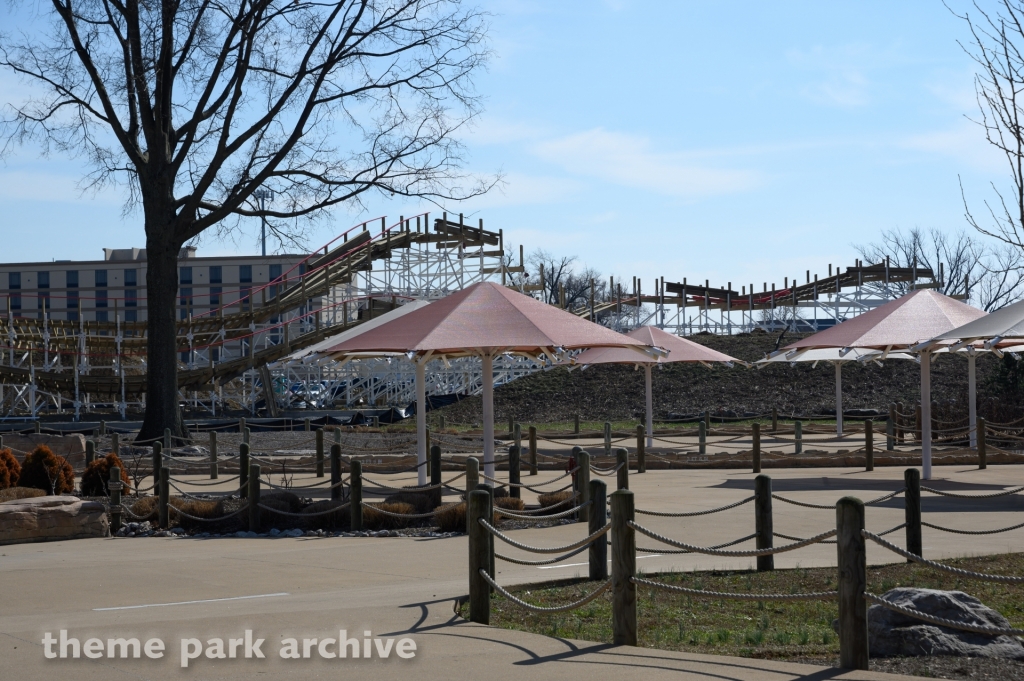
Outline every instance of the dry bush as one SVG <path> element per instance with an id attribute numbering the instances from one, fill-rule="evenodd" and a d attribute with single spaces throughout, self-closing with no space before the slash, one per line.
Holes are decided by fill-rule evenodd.
<path id="1" fill-rule="evenodd" d="M 299 497 L 295 493 L 284 491 L 274 491 L 270 492 L 261 492 L 260 497 L 260 503 L 271 505 L 282 510 L 294 513 L 300 512 L 303 505 Z M 267 502 L 274 502 L 272 504 Z"/>
<path id="2" fill-rule="evenodd" d="M 442 532 L 465 532 L 467 520 L 466 516 L 467 510 L 467 506 L 465 502 L 460 502 L 437 508 L 434 512 L 434 521 L 438 528 Z"/>
<path id="3" fill-rule="evenodd" d="M 509 497 L 504 497 L 494 499 L 495 513 L 496 518 L 502 517 L 497 509 L 503 509 L 515 512 L 522 512 L 525 508 L 525 503 L 522 499 Z"/>
<path id="4" fill-rule="evenodd" d="M 574 492 L 570 490 L 566 490 L 559 492 L 542 494 L 538 496 L 538 502 L 541 507 L 545 508 L 561 504 L 559 507 L 560 510 L 566 510 L 571 507 L 571 504 L 562 503 L 574 496 Z"/>
<path id="5" fill-rule="evenodd" d="M 432 495 L 420 492 L 400 492 L 391 495 L 385 498 L 384 503 L 403 503 L 411 505 L 415 509 L 414 513 L 418 514 L 427 513 L 433 511 L 435 507 L 433 500 Z"/>
<path id="6" fill-rule="evenodd" d="M 345 502 L 338 500 L 321 500 L 304 507 L 300 512 L 306 514 L 320 513 L 333 509 L 337 509 L 332 513 L 312 516 L 304 520 L 304 528 L 309 529 L 319 529 L 332 530 L 345 529 L 350 526 L 349 508 L 340 508 Z"/>
<path id="7" fill-rule="evenodd" d="M 21 474 L 21 465 L 13 454 L 9 448 L 0 450 L 0 490 L 18 486 L 19 479 Z"/>
<path id="8" fill-rule="evenodd" d="M 192 528 L 205 524 L 179 515 L 174 509 L 179 509 L 187 514 L 204 518 L 217 518 L 224 514 L 217 500 L 196 500 L 178 496 L 169 496 L 168 505 L 175 508 L 169 508 L 169 519 L 184 528 Z M 128 521 L 158 520 L 158 496 L 146 496 L 135 501 L 131 508 L 132 515 L 139 517 L 127 517 Z"/>
<path id="9" fill-rule="evenodd" d="M 304 526 L 304 519 L 284 515 L 288 513 L 297 513 L 301 511 L 301 503 L 296 495 L 282 492 L 269 494 L 260 496 L 260 505 L 268 508 L 260 508 L 260 527 L 265 530 L 274 527 L 280 529 L 290 529 Z M 248 523 L 248 516 L 246 512 L 244 522 Z M 281 511 L 281 514 L 274 511 Z"/>
<path id="10" fill-rule="evenodd" d="M 0 503 L 44 496 L 46 495 L 45 491 L 36 488 L 16 487 L 10 487 L 0 491 Z"/>
<path id="11" fill-rule="evenodd" d="M 119 468 L 121 472 L 121 482 L 129 488 L 131 484 L 124 463 L 116 453 L 110 453 L 104 457 L 96 459 L 88 465 L 81 479 L 81 492 L 83 496 L 108 496 L 110 491 L 108 487 L 111 469 L 115 467 Z"/>
<path id="12" fill-rule="evenodd" d="M 414 507 L 407 503 L 392 503 L 382 502 L 382 503 L 363 506 L 363 523 L 364 529 L 373 531 L 382 530 L 401 529 L 407 527 L 414 519 L 407 519 L 397 518 L 377 512 L 378 508 L 387 512 L 406 515 L 414 514 Z"/>
<path id="13" fill-rule="evenodd" d="M 158 496 L 146 496 L 138 499 L 132 504 L 130 510 L 133 516 L 127 516 L 122 520 L 132 522 L 140 522 L 144 520 L 153 520 L 157 519 L 157 512 Z M 175 499 L 178 497 L 171 497 Z"/>
<path id="14" fill-rule="evenodd" d="M 71 464 L 63 457 L 57 457 L 46 445 L 39 445 L 30 453 L 26 456 L 21 469 L 20 486 L 42 489 L 49 494 L 66 494 L 74 492 L 75 475 Z"/>

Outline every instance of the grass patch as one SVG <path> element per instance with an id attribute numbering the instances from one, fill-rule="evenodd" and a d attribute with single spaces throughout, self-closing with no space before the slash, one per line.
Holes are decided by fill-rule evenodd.
<path id="1" fill-rule="evenodd" d="M 703 653 L 777 659 L 798 658 L 830 658 L 838 655 L 838 640 L 830 624 L 838 614 L 835 601 L 757 602 L 695 598 L 642 586 L 638 590 L 638 633 L 640 646 Z M 966 580 L 922 566 L 904 563 L 868 568 L 868 591 L 880 594 L 899 585 L 967 592 L 1006 616 L 1013 627 L 1024 627 L 1024 585 L 1010 585 Z M 671 584 L 699 589 L 728 592 L 791 593 L 835 590 L 836 568 L 799 568 L 763 573 L 744 571 L 718 571 L 663 574 L 650 577 Z M 492 597 L 491 622 L 493 626 L 611 644 L 611 591 L 578 610 L 550 615 L 527 612 L 498 596 Z M 547 607 L 575 601 L 594 589 L 594 583 L 575 579 L 509 589 L 528 602 Z M 1024 575 L 1024 554 L 1001 555 L 954 559 L 941 562 L 969 570 L 1008 575 Z"/>

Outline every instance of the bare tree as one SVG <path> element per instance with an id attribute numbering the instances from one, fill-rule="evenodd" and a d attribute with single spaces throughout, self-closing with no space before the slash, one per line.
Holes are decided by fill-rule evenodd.
<path id="1" fill-rule="evenodd" d="M 595 302 L 604 301 L 607 286 L 599 272 L 587 266 L 577 270 L 577 258 L 573 256 L 555 256 L 539 248 L 528 257 L 528 264 L 538 278 L 543 270 L 543 281 L 542 300 L 547 303 L 559 305 L 563 303 L 568 310 L 582 310 L 590 305 L 592 291 Z"/>
<path id="2" fill-rule="evenodd" d="M 461 148 L 453 134 L 480 110 L 471 79 L 486 63 L 484 16 L 454 0 L 252 0 L 231 5 L 212 0 L 78 0 L 51 0 L 47 33 L 0 36 L 0 64 L 34 85 L 30 99 L 9 103 L 13 114 L 2 120 L 5 149 L 27 140 L 39 141 L 45 151 L 87 158 L 94 170 L 87 180 L 96 186 L 118 181 L 128 188 L 127 208 L 141 210 L 146 231 L 149 324 L 147 406 L 141 441 L 159 437 L 167 426 L 178 436 L 186 436 L 178 407 L 174 309 L 177 284 L 177 261 L 180 248 L 209 229 L 232 229 L 241 218 L 265 216 L 280 234 L 290 234 L 334 205 L 356 202 L 370 189 L 393 195 L 459 200 L 486 190 L 489 186 L 460 174 Z M 260 187 L 274 191 L 276 199 L 262 211 L 254 195 Z"/>
<path id="3" fill-rule="evenodd" d="M 967 221 L 975 229 L 1020 250 L 1024 250 L 1024 129 L 1022 123 L 1024 104 L 1020 99 L 1024 85 L 1024 3 L 1019 0 L 998 0 L 995 11 L 984 10 L 973 1 L 974 12 L 952 13 L 966 23 L 971 36 L 970 43 L 958 43 L 980 68 L 975 77 L 975 88 L 979 117 L 970 119 L 982 128 L 988 142 L 1004 155 L 1010 171 L 1012 194 L 992 183 L 995 200 L 984 202 L 989 221 L 984 224 L 977 219 L 968 204 L 961 180 L 961 188 Z"/>
<path id="4" fill-rule="evenodd" d="M 945 295 L 962 297 L 985 310 L 992 310 L 1019 299 L 1024 292 L 1024 269 L 1024 253 L 1006 245 L 995 246 L 983 243 L 964 229 L 951 234 L 939 230 L 914 228 L 907 230 L 895 229 L 883 231 L 879 242 L 854 247 L 869 264 L 883 262 L 888 258 L 895 267 L 918 267 L 931 269 L 937 278 L 937 290 Z M 895 282 L 888 285 L 900 292 L 910 291 L 910 283 Z"/>

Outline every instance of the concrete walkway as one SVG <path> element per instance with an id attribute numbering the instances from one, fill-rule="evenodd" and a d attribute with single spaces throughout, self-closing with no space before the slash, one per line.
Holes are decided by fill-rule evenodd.
<path id="1" fill-rule="evenodd" d="M 466 539 L 370 538 L 274 539 L 107 539 L 0 547 L 0 667 L 18 679 L 247 679 L 258 678 L 319 679 L 355 672 L 360 679 L 390 679 L 415 673 L 419 681 L 456 678 L 517 679 L 627 679 L 767 679 L 886 678 L 880 674 L 850 673 L 804 665 L 598 645 L 467 624 L 453 615 L 453 600 L 466 592 Z M 715 507 L 750 495 L 752 474 L 727 471 L 654 471 L 629 478 L 639 507 L 673 512 Z M 883 469 L 870 473 L 840 469 L 771 471 L 776 492 L 805 502 L 831 503 L 847 493 L 871 499 L 902 486 L 902 470 Z M 419 650 L 413 660 L 320 660 L 314 643 L 310 659 L 285 660 L 277 655 L 284 638 L 336 638 L 339 628 L 361 638 L 368 629 L 375 636 L 413 638 Z M 163 659 L 44 659 L 41 641 L 46 631 L 57 637 L 62 628 L 75 638 L 161 638 L 168 647 Z M 926 496 L 924 507 L 929 522 L 972 529 L 1007 526 L 1019 521 L 1024 504 L 1020 495 L 987 501 L 964 501 Z M 708 517 L 679 519 L 644 517 L 639 522 L 683 541 L 709 545 L 752 533 L 753 509 L 748 505 Z M 180 639 L 242 638 L 246 628 L 264 640 L 264 660 L 200 658 L 180 669 Z M 1024 530 L 970 539 L 925 529 L 925 554 L 934 557 L 1024 549 Z M 933 486 L 976 494 L 1024 483 L 1024 468 L 1006 466 L 982 470 L 938 468 Z M 775 531 L 804 537 L 834 526 L 834 513 L 775 503 Z M 676 555 L 641 559 L 645 572 L 700 567 L 748 567 L 750 560 Z M 572 560 L 548 570 L 499 563 L 498 581 L 503 584 L 535 582 L 585 571 Z M 582 524 L 514 531 L 517 540 L 547 546 L 568 543 L 585 535 Z M 777 556 L 778 567 L 835 565 L 835 546 L 818 546 Z M 902 522 L 902 500 L 895 499 L 868 510 L 868 527 L 881 530 Z M 896 562 L 899 557 L 871 548 L 870 562 Z M 504 546 L 501 552 L 522 555 Z M 891 536 L 902 545 L 900 532 Z"/>

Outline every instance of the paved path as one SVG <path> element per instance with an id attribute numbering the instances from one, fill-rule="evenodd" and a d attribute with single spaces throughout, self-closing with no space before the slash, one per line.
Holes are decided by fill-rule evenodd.
<path id="1" fill-rule="evenodd" d="M 373 538 L 275 539 L 111 539 L 0 547 L 0 669 L 16 671 L 16 679 L 250 679 L 255 678 L 320 679 L 355 672 L 360 679 L 390 679 L 414 673 L 419 681 L 454 678 L 521 679 L 631 679 L 757 679 L 886 678 L 878 674 L 848 673 L 802 665 L 598 645 L 466 624 L 452 615 L 453 600 L 466 592 L 466 538 L 445 539 Z M 714 507 L 749 496 L 754 479 L 750 473 L 727 471 L 654 471 L 629 478 L 639 507 L 673 511 Z M 776 492 L 814 503 L 832 503 L 846 493 L 871 498 L 901 487 L 902 470 L 772 470 Z M 313 647 L 311 659 L 281 660 L 277 654 L 282 638 L 335 638 L 338 630 L 415 639 L 419 651 L 415 660 L 321 660 Z M 168 644 L 163 660 L 45 660 L 40 642 L 44 633 L 64 629 L 77 638 L 159 637 Z M 986 503 L 926 497 L 924 506 L 928 520 L 957 527 L 982 528 L 1011 525 L 1024 508 L 1020 495 Z M 751 533 L 753 508 L 749 505 L 709 517 L 680 519 L 644 518 L 643 524 L 686 541 L 709 545 Z M 241 637 L 246 628 L 265 640 L 266 660 L 194 660 L 188 670 L 179 669 L 179 640 Z M 937 469 L 934 486 L 977 494 L 1024 483 L 1024 468 L 1006 466 L 978 472 L 965 467 Z M 969 538 L 925 530 L 925 553 L 934 557 L 1023 549 L 1024 529 L 992 537 Z M 805 536 L 834 526 L 833 513 L 775 504 L 777 532 Z M 750 560 L 692 556 L 657 556 L 640 560 L 646 571 L 703 567 L 748 567 Z M 525 583 L 583 572 L 583 566 L 564 565 L 550 570 L 500 564 L 498 578 L 501 584 Z M 538 545 L 564 544 L 585 535 L 581 524 L 514 531 L 517 540 Z M 835 565 L 835 547 L 819 546 L 777 556 L 778 567 Z M 883 529 L 902 522 L 902 501 L 894 500 L 868 511 L 868 528 Z M 894 562 L 898 557 L 869 548 L 870 562 Z"/>

